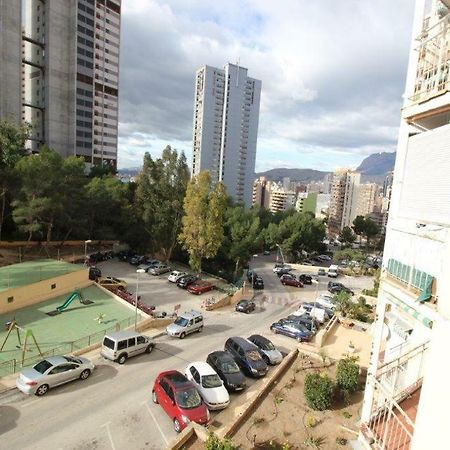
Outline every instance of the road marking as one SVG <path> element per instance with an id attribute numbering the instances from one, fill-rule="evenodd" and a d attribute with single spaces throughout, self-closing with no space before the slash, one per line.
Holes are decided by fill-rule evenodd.
<path id="1" fill-rule="evenodd" d="M 112 436 L 109 425 L 111 423 L 109 422 L 106 423 L 101 426 L 104 427 L 105 427 L 107 431 L 108 437 L 110 441 L 111 447 L 114 450 L 116 450 L 115 447 L 112 437 Z"/>
<path id="2" fill-rule="evenodd" d="M 145 405 L 149 413 L 156 425 L 160 433 L 164 440 L 166 445 L 170 444 L 166 437 L 159 425 L 159 424 L 151 410 L 151 409 L 148 403 L 144 401 L 143 405 Z"/>

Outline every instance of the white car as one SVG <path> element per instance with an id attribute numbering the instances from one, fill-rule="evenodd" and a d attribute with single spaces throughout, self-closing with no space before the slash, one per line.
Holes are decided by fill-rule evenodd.
<path id="1" fill-rule="evenodd" d="M 329 296 L 325 294 L 324 294 L 317 297 L 316 302 L 322 305 L 327 308 L 333 309 L 333 311 L 336 307 L 336 305 L 333 299 L 333 296 Z"/>
<path id="2" fill-rule="evenodd" d="M 180 277 L 184 276 L 188 274 L 185 272 L 176 271 L 172 271 L 169 276 L 168 279 L 169 282 L 176 283 Z"/>
<path id="3" fill-rule="evenodd" d="M 224 386 L 223 382 L 211 366 L 205 362 L 195 362 L 188 365 L 185 371 L 185 375 L 189 380 L 193 382 L 200 394 L 208 409 L 217 410 L 226 408 L 230 402 L 230 398 L 228 392 Z"/>

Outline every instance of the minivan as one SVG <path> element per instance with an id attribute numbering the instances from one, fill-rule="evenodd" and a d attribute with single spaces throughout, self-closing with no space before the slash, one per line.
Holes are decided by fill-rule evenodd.
<path id="1" fill-rule="evenodd" d="M 329 269 L 328 270 L 328 277 L 333 278 L 337 278 L 339 273 L 339 267 L 336 265 L 330 265 Z"/>
<path id="2" fill-rule="evenodd" d="M 233 357 L 239 367 L 248 375 L 254 377 L 262 377 L 266 375 L 268 371 L 268 367 L 266 363 L 262 358 L 256 345 L 241 337 L 231 337 L 225 342 L 224 350 L 229 352 Z"/>
<path id="3" fill-rule="evenodd" d="M 124 330 L 106 334 L 102 342 L 101 355 L 102 357 L 119 363 L 120 364 L 124 364 L 129 357 L 132 357 L 142 353 L 150 353 L 153 349 L 155 345 L 151 338 L 132 331 Z"/>
<path id="4" fill-rule="evenodd" d="M 201 332 L 203 328 L 204 323 L 202 314 L 200 312 L 193 310 L 182 313 L 179 315 L 175 321 L 166 328 L 167 335 L 169 336 L 178 337 L 182 339 L 188 334 L 195 332 Z"/>

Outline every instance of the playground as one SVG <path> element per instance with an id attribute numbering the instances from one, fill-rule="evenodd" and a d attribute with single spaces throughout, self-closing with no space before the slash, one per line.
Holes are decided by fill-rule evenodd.
<path id="1" fill-rule="evenodd" d="M 107 330 L 115 330 L 119 325 L 121 329 L 134 324 L 134 311 L 121 303 L 95 285 L 70 293 L 11 312 L 0 315 L 0 346 L 4 347 L 0 354 L 0 376 L 13 372 L 6 361 L 16 360 L 19 367 L 24 356 L 24 366 L 32 365 L 41 358 L 40 352 L 45 355 L 68 353 L 100 341 Z M 28 333 L 28 339 L 25 347 L 24 342 Z"/>
<path id="2" fill-rule="evenodd" d="M 16 288 L 35 283 L 62 275 L 78 271 L 84 267 L 82 266 L 61 261 L 49 259 L 43 259 L 41 260 L 33 261 L 21 263 L 3 267 L 0 267 L 0 292 L 10 289 Z"/>

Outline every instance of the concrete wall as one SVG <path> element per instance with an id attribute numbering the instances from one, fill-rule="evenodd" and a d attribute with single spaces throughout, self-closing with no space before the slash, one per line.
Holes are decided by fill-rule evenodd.
<path id="1" fill-rule="evenodd" d="M 0 314 L 3 314 L 32 305 L 39 303 L 60 295 L 71 292 L 77 288 L 84 288 L 94 283 L 89 278 L 89 269 L 81 269 L 81 270 L 45 280 L 40 282 L 0 292 Z M 13 298 L 12 302 L 7 300 Z M 52 290 L 52 285 L 56 286 Z"/>

